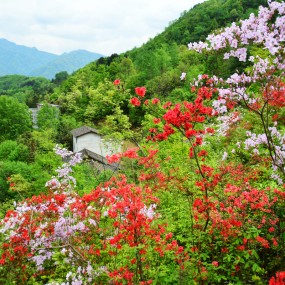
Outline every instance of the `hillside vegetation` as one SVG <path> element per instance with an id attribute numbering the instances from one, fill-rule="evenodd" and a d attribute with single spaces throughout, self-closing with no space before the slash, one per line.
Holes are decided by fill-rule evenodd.
<path id="1" fill-rule="evenodd" d="M 285 94 L 284 67 L 285 1 L 252 1 L 210 0 L 194 7 L 168 26 L 163 33 L 150 40 L 141 47 L 123 53 L 101 58 L 70 75 L 63 72 L 56 75 L 52 82 L 26 77 L 6 77 L 1 80 L 0 124 L 2 131 L 0 137 L 0 276 L 0 284 L 39 285 L 107 284 L 116 285 L 163 285 L 168 284 L 191 285 L 230 284 L 285 285 L 285 191 Z M 97 171 L 92 161 L 71 152 L 72 146 L 71 130 L 83 125 L 95 127 L 110 144 L 124 142 L 122 152 L 107 156 L 108 163 L 118 165 L 117 171 Z M 33 128 L 27 105 L 31 96 L 16 95 L 22 88 L 36 97 L 43 105 L 38 114 L 38 129 Z M 34 87 L 38 84 L 44 88 L 39 91 Z M 59 109 L 48 103 L 60 105 Z"/>
<path id="2" fill-rule="evenodd" d="M 109 57 L 101 58 L 78 71 L 60 86 L 51 100 L 62 105 L 62 111 L 66 114 L 73 114 L 77 120 L 95 124 L 106 116 L 106 112 L 101 116 L 96 111 L 96 118 L 90 118 L 87 111 L 89 102 L 93 102 L 91 92 L 106 80 L 113 82 L 117 77 L 121 80 L 123 88 L 132 92 L 136 86 L 145 86 L 148 91 L 148 98 L 156 97 L 177 100 L 189 99 L 189 89 L 187 84 L 179 79 L 181 72 L 187 72 L 187 81 L 192 80 L 202 73 L 213 74 L 226 78 L 235 70 L 245 68 L 246 64 L 232 58 L 228 62 L 224 62 L 222 53 L 199 54 L 189 51 L 186 44 L 192 41 L 203 40 L 211 31 L 228 25 L 238 17 L 244 18 L 252 12 L 256 12 L 259 5 L 267 5 L 266 1 L 262 0 L 256 1 L 231 1 L 217 0 L 215 1 L 207 1 L 182 14 L 180 18 L 168 26 L 164 32 L 140 47 L 119 55 L 115 53 Z M 140 124 L 143 115 L 143 111 L 130 111 L 125 106 L 124 110 L 134 126 Z M 81 114 L 75 113 L 72 104 L 76 105 Z M 216 26 L 211 28 L 214 21 Z M 86 115 L 82 114 L 86 110 Z M 200 32 L 196 33 L 198 28 Z"/>

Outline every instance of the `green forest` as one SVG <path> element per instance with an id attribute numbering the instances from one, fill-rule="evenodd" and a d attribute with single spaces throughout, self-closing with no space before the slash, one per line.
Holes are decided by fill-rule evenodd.
<path id="1" fill-rule="evenodd" d="M 124 53 L 102 57 L 69 75 L 66 71 L 58 72 L 53 79 L 15 75 L 0 76 L 0 284 L 39 285 L 172 284 L 190 285 L 223 284 L 285 285 L 285 77 L 285 5 L 283 1 L 208 0 L 183 13 L 162 32 L 142 45 Z M 95 167 L 90 157 L 73 153 L 73 136 L 71 131 L 83 126 L 96 129 L 109 145 L 120 146 L 120 152 L 106 156 L 108 169 L 102 171 Z M 33 120 L 31 109 L 37 109 L 37 121 Z"/>

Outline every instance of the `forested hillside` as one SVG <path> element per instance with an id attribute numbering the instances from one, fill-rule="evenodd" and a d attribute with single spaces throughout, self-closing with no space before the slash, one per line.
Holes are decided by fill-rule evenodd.
<path id="1" fill-rule="evenodd" d="M 21 76 L 0 77 L 0 284 L 72 285 L 77 284 L 119 285 L 174 284 L 185 285 L 230 284 L 281 285 L 285 284 L 285 94 L 285 45 L 285 2 L 281 1 L 209 0 L 184 13 L 160 34 L 143 45 L 126 52 L 101 58 L 70 75 L 65 72 L 58 73 L 52 81 Z M 115 167 L 97 168 L 94 157 L 72 152 L 72 136 L 82 127 L 96 137 L 103 134 L 103 141 L 108 145 L 119 145 L 120 152 L 101 157 L 101 162 Z M 38 103 L 42 104 L 37 116 L 37 129 L 32 123 L 29 107 L 34 107 Z"/>
<path id="2" fill-rule="evenodd" d="M 268 2 L 264 0 L 250 1 L 243 0 L 239 1 L 215 0 L 217 1 L 206 1 L 201 4 L 197 4 L 194 8 L 187 12 L 182 13 L 180 18 L 176 20 L 162 33 L 156 37 L 157 43 L 170 43 L 174 42 L 180 45 L 186 45 L 190 42 L 197 42 L 201 40 L 205 40 L 207 36 L 215 30 L 230 25 L 228 24 L 238 20 L 247 18 L 252 12 L 256 12 L 258 5 L 266 6 Z"/>
<path id="3" fill-rule="evenodd" d="M 10 96 L 16 98 L 19 102 L 24 103 L 30 107 L 35 107 L 37 102 L 38 103 L 46 99 L 48 95 L 52 93 L 55 86 L 52 82 L 45 78 L 37 77 L 29 77 L 21 75 L 9 75 L 0 77 L 0 95 L 5 95 Z M 60 74 L 56 75 L 60 77 Z M 68 75 L 64 78 L 66 79 Z"/>
<path id="4" fill-rule="evenodd" d="M 245 18 L 252 12 L 256 12 L 259 5 L 267 5 L 266 0 L 252 1 L 231 1 L 217 0 L 209 1 L 197 5 L 189 11 L 182 13 L 181 17 L 169 25 L 164 32 L 140 47 L 119 55 L 115 53 L 109 57 L 102 58 L 88 65 L 77 72 L 61 85 L 54 95 L 53 100 L 62 106 L 62 111 L 66 114 L 73 114 L 77 120 L 94 123 L 103 119 L 109 114 L 105 112 L 100 115 L 100 111 L 95 113 L 97 117 L 93 118 L 88 115 L 89 103 L 97 104 L 92 101 L 91 90 L 95 90 L 106 80 L 113 82 L 117 77 L 121 80 L 124 90 L 133 90 L 137 86 L 144 86 L 148 89 L 147 98 L 157 97 L 177 100 L 189 99 L 188 85 L 179 79 L 182 72 L 187 72 L 187 80 L 191 81 L 199 74 L 206 73 L 210 75 L 214 74 L 225 78 L 238 68 L 242 69 L 247 66 L 232 57 L 228 62 L 223 62 L 223 55 L 218 53 L 212 53 L 201 55 L 188 51 L 187 44 L 192 40 L 203 40 L 212 31 L 228 25 L 238 17 Z M 139 125 L 144 112 L 138 111 L 129 111 L 127 107 L 122 107 L 129 116 L 132 124 Z M 74 111 L 73 103 L 80 114 Z M 102 103 L 99 98 L 98 106 Z M 215 22 L 214 28 L 211 26 Z M 78 96 L 77 92 L 82 95 Z"/>

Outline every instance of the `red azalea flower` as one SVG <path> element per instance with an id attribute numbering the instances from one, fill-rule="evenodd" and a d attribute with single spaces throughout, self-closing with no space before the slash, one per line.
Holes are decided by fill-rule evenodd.
<path id="1" fill-rule="evenodd" d="M 154 124 L 159 124 L 161 120 L 159 119 L 161 118 L 154 118 L 153 120 Z"/>
<path id="2" fill-rule="evenodd" d="M 121 158 L 121 154 L 114 154 L 110 156 L 108 154 L 106 157 L 107 161 L 109 162 L 107 163 L 114 164 L 112 163 L 117 163 L 119 162 Z"/>
<path id="3" fill-rule="evenodd" d="M 144 97 L 146 92 L 146 88 L 144 87 L 136 87 L 135 90 L 135 92 L 138 96 L 143 97 Z"/>
<path id="4" fill-rule="evenodd" d="M 165 237 L 166 239 L 167 240 L 171 238 L 172 238 L 173 234 L 171 232 L 165 235 L 167 236 Z"/>
<path id="5" fill-rule="evenodd" d="M 141 103 L 139 99 L 135 97 L 134 97 L 130 99 L 130 103 L 134 106 L 140 106 Z"/>
<path id="6" fill-rule="evenodd" d="M 114 80 L 113 84 L 115 85 L 119 85 L 120 84 L 120 80 L 119 79 L 115 79 L 117 80 Z"/>
<path id="7" fill-rule="evenodd" d="M 129 149 L 123 153 L 124 158 L 125 157 L 132 158 L 139 158 L 138 153 L 137 155 L 138 148 L 131 148 Z"/>
<path id="8" fill-rule="evenodd" d="M 278 272 L 276 273 L 276 277 L 277 278 L 273 277 L 269 280 L 269 285 L 285 285 L 285 272 Z"/>
<path id="9" fill-rule="evenodd" d="M 152 104 L 154 104 L 154 105 L 159 103 L 161 101 L 157 98 L 155 98 L 152 100 Z"/>

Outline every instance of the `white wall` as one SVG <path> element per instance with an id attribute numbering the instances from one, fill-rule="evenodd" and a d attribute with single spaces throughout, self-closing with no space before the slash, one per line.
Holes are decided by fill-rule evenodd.
<path id="1" fill-rule="evenodd" d="M 84 149 L 84 148 L 101 155 L 105 157 L 108 155 L 119 152 L 121 149 L 120 147 L 116 147 L 114 148 L 109 142 L 108 144 L 98 135 L 93 133 L 89 133 L 76 138 L 73 138 L 73 152 L 78 152 Z"/>

